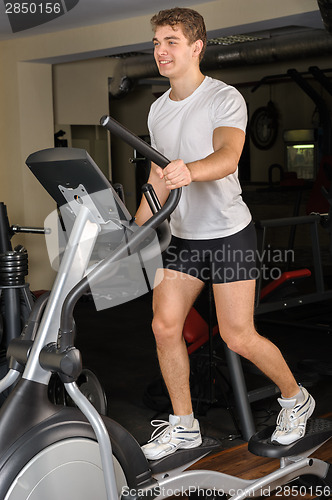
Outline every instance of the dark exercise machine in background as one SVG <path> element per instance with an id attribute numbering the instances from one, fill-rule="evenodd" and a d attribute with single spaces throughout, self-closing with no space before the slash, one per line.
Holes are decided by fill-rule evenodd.
<path id="1" fill-rule="evenodd" d="M 0 201 L 0 379 L 8 372 L 8 366 L 6 358 L 6 351 L 11 340 L 20 336 L 22 329 L 28 318 L 33 306 L 34 301 L 34 297 L 29 288 L 29 283 L 26 283 L 25 279 L 28 274 L 28 254 L 26 249 L 22 245 L 18 245 L 13 249 L 11 242 L 12 237 L 18 233 L 23 233 L 44 234 L 44 228 L 28 227 L 23 227 L 16 225 L 10 226 L 6 205 Z M 5 395 L 0 395 L 0 406 L 2 403 Z"/>

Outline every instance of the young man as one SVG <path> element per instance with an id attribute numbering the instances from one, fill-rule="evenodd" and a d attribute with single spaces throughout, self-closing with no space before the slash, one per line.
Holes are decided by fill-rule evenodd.
<path id="1" fill-rule="evenodd" d="M 193 414 L 189 384 L 189 360 L 182 333 L 184 322 L 208 275 L 212 279 L 213 289 L 220 334 L 230 349 L 250 360 L 278 386 L 282 395 L 279 401 L 282 408 L 272 439 L 282 444 L 289 444 L 304 436 L 307 418 L 313 413 L 315 402 L 304 388 L 298 386 L 291 372 L 277 347 L 256 332 L 253 321 L 255 285 L 254 263 L 245 258 L 246 252 L 256 252 L 256 236 L 250 213 L 241 196 L 237 167 L 244 143 L 247 118 L 246 104 L 238 91 L 222 82 L 202 75 L 199 64 L 203 56 L 206 44 L 206 32 L 203 18 L 195 11 L 185 8 L 174 8 L 155 15 L 151 21 L 154 32 L 154 56 L 161 75 L 169 78 L 171 88 L 151 106 L 148 121 L 152 145 L 172 161 L 164 170 L 152 164 L 149 180 L 153 185 L 161 202 L 165 203 L 171 189 L 182 187 L 182 198 L 171 218 L 172 242 L 165 256 L 162 282 L 155 288 L 153 302 L 153 328 L 161 371 L 171 399 L 174 415 L 155 430 L 150 441 L 142 449 L 149 460 L 159 459 L 181 448 L 195 447 L 201 443 L 199 424 Z M 136 215 L 137 224 L 142 224 L 151 215 L 147 202 L 143 199 Z"/>

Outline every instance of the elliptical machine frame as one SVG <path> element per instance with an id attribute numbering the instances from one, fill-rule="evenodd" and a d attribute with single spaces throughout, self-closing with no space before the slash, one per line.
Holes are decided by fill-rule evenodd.
<path id="1" fill-rule="evenodd" d="M 146 195 L 154 214 L 141 228 L 137 228 L 129 213 L 87 153 L 82 150 L 59 148 L 33 153 L 26 163 L 56 201 L 68 202 L 74 218 L 72 229 L 51 294 L 47 299 L 41 297 L 32 314 L 34 320 L 29 322 L 21 337 L 12 341 L 8 349 L 10 369 L 5 378 L 0 381 L 0 392 L 16 381 L 16 386 L 0 411 L 0 497 L 6 500 L 32 500 L 47 499 L 89 500 L 93 497 L 110 500 L 128 496 L 133 500 L 143 496 L 162 498 L 170 496 L 171 492 L 184 491 L 194 488 L 213 489 L 227 493 L 234 491 L 233 500 L 259 495 L 265 487 L 276 488 L 304 474 L 316 475 L 327 488 L 332 487 L 332 474 L 329 464 L 309 457 L 320 445 L 332 436 L 332 423 L 324 421 L 312 421 L 305 438 L 291 446 L 279 446 L 269 443 L 269 434 L 254 436 L 249 445 L 250 451 L 261 455 L 281 458 L 281 468 L 263 478 L 249 481 L 210 470 L 184 470 L 215 448 L 219 444 L 205 437 L 202 446 L 189 450 L 181 450 L 161 460 L 148 463 L 136 440 L 117 423 L 106 417 L 101 417 L 81 392 L 75 382 L 82 368 L 80 353 L 74 346 L 73 315 L 75 304 L 91 285 L 104 277 L 110 266 L 138 250 L 143 254 L 142 244 L 157 227 L 161 232 L 161 248 L 167 246 L 170 236 L 167 219 L 178 203 L 181 192 L 177 190 L 172 192 L 160 211 L 151 187 L 146 187 Z M 115 249 L 91 270 L 87 270 L 88 263 L 102 225 L 126 234 Z M 101 119 L 102 125 L 142 152 L 154 162 L 164 168 L 169 161 L 108 116 Z M 58 372 L 77 408 L 58 406 L 51 403 L 47 396 L 47 385 L 52 372 Z M 99 197 L 99 190 L 106 190 L 110 195 Z M 86 173 L 88 180 L 80 182 Z M 147 258 L 152 258 L 148 249 Z"/>

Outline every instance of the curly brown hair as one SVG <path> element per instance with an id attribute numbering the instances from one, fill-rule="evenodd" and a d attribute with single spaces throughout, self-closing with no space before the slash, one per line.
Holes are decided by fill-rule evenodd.
<path id="1" fill-rule="evenodd" d="M 200 61 L 202 60 L 206 47 L 207 39 L 205 23 L 203 17 L 195 10 L 188 8 L 175 7 L 175 8 L 163 10 L 156 14 L 151 19 L 151 23 L 153 31 L 156 31 L 157 27 L 164 26 L 170 26 L 173 28 L 180 24 L 183 30 L 183 33 L 191 45 L 198 40 L 203 40 L 203 47 L 200 56 Z"/>

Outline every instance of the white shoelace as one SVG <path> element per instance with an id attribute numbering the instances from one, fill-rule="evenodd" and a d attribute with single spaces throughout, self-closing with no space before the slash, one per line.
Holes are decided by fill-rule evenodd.
<path id="1" fill-rule="evenodd" d="M 291 428 L 287 416 L 287 411 L 286 409 L 282 409 L 279 414 L 277 420 L 277 428 L 278 430 L 286 432 L 290 430 Z"/>
<path id="2" fill-rule="evenodd" d="M 286 432 L 294 428 L 294 422 L 292 421 L 296 420 L 295 414 L 296 412 L 297 406 L 294 407 L 294 408 L 290 410 L 285 408 L 283 408 L 280 412 L 278 416 L 277 421 L 278 430 Z"/>
<path id="3" fill-rule="evenodd" d="M 149 441 L 147 442 L 150 442 L 161 437 L 166 437 L 168 433 L 169 435 L 169 440 L 171 436 L 171 432 L 170 432 L 173 427 L 170 423 L 169 421 L 161 420 L 151 420 L 151 425 L 156 428 L 153 432 Z"/>

